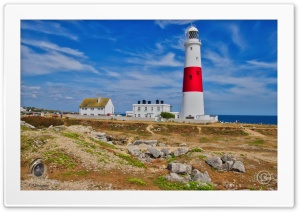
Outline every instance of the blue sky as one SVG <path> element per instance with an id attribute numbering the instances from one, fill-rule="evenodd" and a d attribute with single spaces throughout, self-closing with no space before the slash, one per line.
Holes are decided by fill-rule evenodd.
<path id="1" fill-rule="evenodd" d="M 87 21 L 77 20 L 23 20 L 21 24 L 21 105 L 68 111 L 77 111 L 82 99 L 89 97 L 97 97 L 99 93 L 104 97 L 110 97 L 114 103 L 116 112 L 124 112 L 132 109 L 132 104 L 144 99 L 154 102 L 157 98 L 173 105 L 173 111 L 180 111 L 184 62 L 184 32 L 192 21 L 180 20 L 122 20 L 118 21 L 100 20 Z M 216 115 L 277 115 L 277 20 L 193 20 L 192 23 L 198 28 L 202 44 L 201 48 L 205 113 Z"/>

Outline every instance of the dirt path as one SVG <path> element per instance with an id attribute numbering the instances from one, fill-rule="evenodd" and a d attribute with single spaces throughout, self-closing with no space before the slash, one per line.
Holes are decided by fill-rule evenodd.
<path id="1" fill-rule="evenodd" d="M 152 131 L 151 130 L 153 127 L 153 125 L 150 125 L 145 129 L 152 134 L 156 134 Z"/>
<path id="2" fill-rule="evenodd" d="M 250 129 L 245 128 L 243 129 L 244 131 L 245 132 L 249 134 L 249 136 L 264 137 L 266 136 L 264 135 L 263 135 Z"/>

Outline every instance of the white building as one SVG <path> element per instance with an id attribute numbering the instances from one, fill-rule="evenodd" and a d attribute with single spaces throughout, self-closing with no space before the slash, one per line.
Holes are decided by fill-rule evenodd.
<path id="1" fill-rule="evenodd" d="M 126 116 L 130 117 L 145 118 L 155 118 L 160 117 L 161 112 L 167 112 L 171 113 L 175 115 L 175 119 L 179 118 L 179 112 L 172 112 L 172 106 L 169 104 L 165 104 L 164 101 L 162 101 L 156 100 L 156 103 L 154 104 L 151 103 L 151 101 L 148 101 L 148 105 L 147 103 L 144 99 L 143 102 L 138 101 L 138 104 L 134 104 L 132 105 L 133 109 L 132 111 L 126 111 Z"/>
<path id="2" fill-rule="evenodd" d="M 100 96 L 97 98 L 86 98 L 84 99 L 79 107 L 79 114 L 82 115 L 100 116 L 101 115 L 109 115 L 114 114 L 114 106 L 110 98 L 103 98 Z"/>

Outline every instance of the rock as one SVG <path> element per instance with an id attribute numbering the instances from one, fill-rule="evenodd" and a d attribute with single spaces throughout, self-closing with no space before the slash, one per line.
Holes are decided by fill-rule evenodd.
<path id="1" fill-rule="evenodd" d="M 167 167 L 167 169 L 175 173 L 186 173 L 191 174 L 192 170 L 192 166 L 187 164 L 175 163 L 169 163 Z"/>
<path id="2" fill-rule="evenodd" d="M 210 158 L 206 160 L 206 163 L 214 168 L 220 170 L 218 169 L 222 169 L 222 160 L 218 157 L 214 157 L 216 158 Z"/>
<path id="3" fill-rule="evenodd" d="M 21 125 L 32 129 L 36 129 L 35 128 L 34 126 L 29 124 L 24 121 L 21 121 Z"/>
<path id="4" fill-rule="evenodd" d="M 232 166 L 234 162 L 232 161 L 226 161 L 222 166 L 222 170 L 226 171 L 230 171 L 232 168 Z"/>
<path id="5" fill-rule="evenodd" d="M 240 172 L 245 173 L 245 169 L 244 164 L 240 161 L 236 161 L 233 165 L 231 169 L 232 171 L 236 171 Z"/>
<path id="6" fill-rule="evenodd" d="M 167 146 L 163 143 L 159 143 L 158 146 L 163 147 Z"/>
<path id="7" fill-rule="evenodd" d="M 91 134 L 94 139 L 99 140 L 106 142 L 107 142 L 106 133 L 96 132 L 92 132 Z"/>
<path id="8" fill-rule="evenodd" d="M 152 156 L 156 158 L 160 157 L 161 156 L 161 152 L 155 148 L 153 147 L 148 147 L 147 149 Z"/>
<path id="9" fill-rule="evenodd" d="M 176 173 L 170 173 L 170 175 L 166 175 L 165 177 L 168 181 L 175 182 L 186 183 L 190 181 L 190 177 L 189 175 L 185 176 L 180 176 Z"/>
<path id="10" fill-rule="evenodd" d="M 179 148 L 175 150 L 174 151 L 174 156 L 179 156 L 187 153 L 188 151 L 188 149 L 186 148 Z"/>
<path id="11" fill-rule="evenodd" d="M 139 148 L 135 146 L 131 146 L 131 148 L 130 146 L 128 150 L 131 155 L 138 156 L 142 153 L 141 152 Z"/>
<path id="12" fill-rule="evenodd" d="M 147 144 L 145 145 L 156 146 L 157 144 L 157 140 L 137 140 L 133 142 L 134 145 Z"/>
<path id="13" fill-rule="evenodd" d="M 221 159 L 223 162 L 224 163 L 227 161 L 231 161 L 235 162 L 235 159 L 226 154 L 222 156 Z"/>
<path id="14" fill-rule="evenodd" d="M 163 152 L 162 156 L 167 156 L 171 154 L 172 153 L 168 150 L 170 149 L 164 148 L 162 149 L 161 150 L 162 154 Z"/>
<path id="15" fill-rule="evenodd" d="M 208 172 L 206 171 L 203 173 L 202 174 L 199 170 L 195 169 L 194 169 L 192 173 L 193 175 L 192 181 L 195 181 L 201 183 L 211 183 L 211 178 L 209 176 Z"/>
<path id="16" fill-rule="evenodd" d="M 106 142 L 109 144 L 114 145 L 111 141 Z"/>
<path id="17" fill-rule="evenodd" d="M 54 126 L 52 125 L 51 125 L 47 128 L 50 129 Z"/>
<path id="18" fill-rule="evenodd" d="M 186 146 L 186 143 L 181 143 L 183 144 L 179 144 L 179 146 Z"/>

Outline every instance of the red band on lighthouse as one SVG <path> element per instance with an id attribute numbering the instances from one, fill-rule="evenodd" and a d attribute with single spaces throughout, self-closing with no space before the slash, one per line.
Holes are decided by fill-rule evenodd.
<path id="1" fill-rule="evenodd" d="M 202 71 L 201 67 L 188 67 L 184 68 L 183 87 L 183 92 L 203 92 L 202 77 Z"/>

